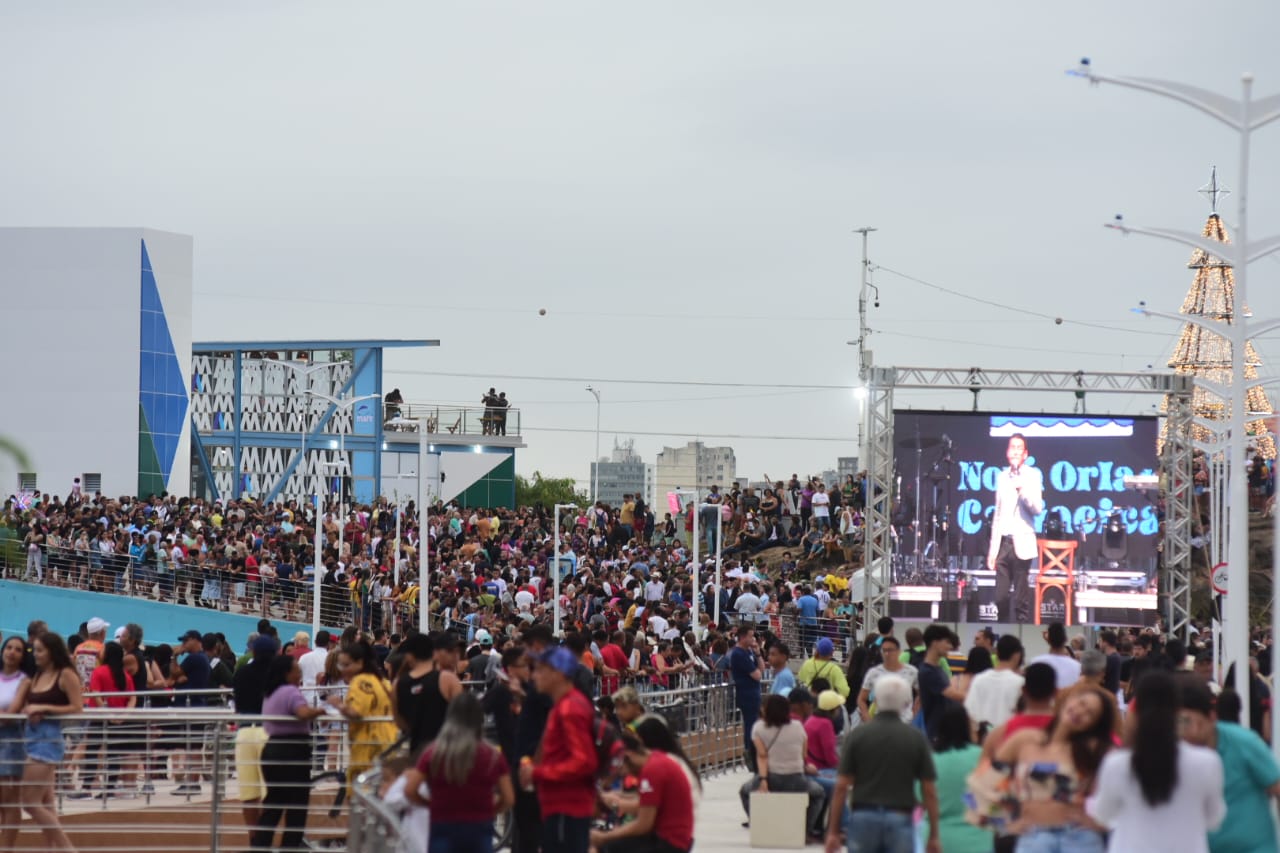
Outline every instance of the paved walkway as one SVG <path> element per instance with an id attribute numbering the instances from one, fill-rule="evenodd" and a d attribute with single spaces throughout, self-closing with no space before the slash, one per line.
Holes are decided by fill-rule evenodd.
<path id="1" fill-rule="evenodd" d="M 695 850 L 699 853 L 738 853 L 749 849 L 761 853 L 780 853 L 779 848 L 750 848 L 749 829 L 742 827 L 742 823 L 746 818 L 742 808 L 739 792 L 740 787 L 751 775 L 744 770 L 719 775 L 703 780 L 703 790 L 702 799 L 696 815 L 695 830 Z M 821 849 L 818 845 L 809 845 L 805 850 L 816 851 Z"/>

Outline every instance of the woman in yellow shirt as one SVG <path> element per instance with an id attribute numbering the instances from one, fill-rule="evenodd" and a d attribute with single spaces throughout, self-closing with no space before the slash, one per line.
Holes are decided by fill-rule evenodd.
<path id="1" fill-rule="evenodd" d="M 350 749 L 347 772 L 348 786 L 360 774 L 372 768 L 378 755 L 394 744 L 398 736 L 398 730 L 392 718 L 393 713 L 389 686 L 383 676 L 382 669 L 370 644 L 363 640 L 357 640 L 342 647 L 337 656 L 337 665 L 340 674 L 348 686 L 345 698 L 330 696 L 328 700 L 349 722 L 349 737 Z"/>

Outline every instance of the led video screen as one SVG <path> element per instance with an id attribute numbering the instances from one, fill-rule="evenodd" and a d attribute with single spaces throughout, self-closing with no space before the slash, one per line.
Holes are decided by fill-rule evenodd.
<path id="1" fill-rule="evenodd" d="M 1095 620 L 1119 623 L 1145 624 L 1155 612 L 1155 585 L 1160 519 L 1157 491 L 1152 484 L 1157 471 L 1157 418 L 1089 416 L 902 411 L 895 412 L 892 524 L 894 600 L 932 605 L 939 618 L 1007 623 Z"/>

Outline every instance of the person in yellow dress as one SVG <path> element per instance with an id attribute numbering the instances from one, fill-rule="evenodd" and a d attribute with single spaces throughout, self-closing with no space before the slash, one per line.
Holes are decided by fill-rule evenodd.
<path id="1" fill-rule="evenodd" d="M 383 675 L 382 668 L 370 644 L 362 639 L 343 646 L 338 654 L 337 663 L 339 673 L 347 684 L 346 697 L 330 696 L 328 700 L 349 722 L 349 738 L 350 748 L 347 771 L 348 787 L 362 773 L 372 768 L 378 756 L 396 742 L 398 730 L 393 720 L 390 688 Z"/>

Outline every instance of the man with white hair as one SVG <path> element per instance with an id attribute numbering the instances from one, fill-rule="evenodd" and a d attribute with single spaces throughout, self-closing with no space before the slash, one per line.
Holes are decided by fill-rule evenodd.
<path id="1" fill-rule="evenodd" d="M 835 804 L 848 800 L 852 813 L 848 835 L 848 849 L 866 853 L 886 853 L 913 849 L 914 837 L 912 814 L 915 804 L 915 784 L 920 784 L 931 829 L 926 848 L 927 853 L 942 853 L 938 831 L 938 802 L 935 782 L 936 776 L 930 745 L 922 733 L 901 719 L 901 711 L 911 705 L 914 696 L 909 684 L 897 675 L 885 674 L 876 683 L 877 715 L 848 734 L 842 751 L 832 800 L 825 853 L 834 853 L 842 847 L 840 835 L 841 811 Z"/>

